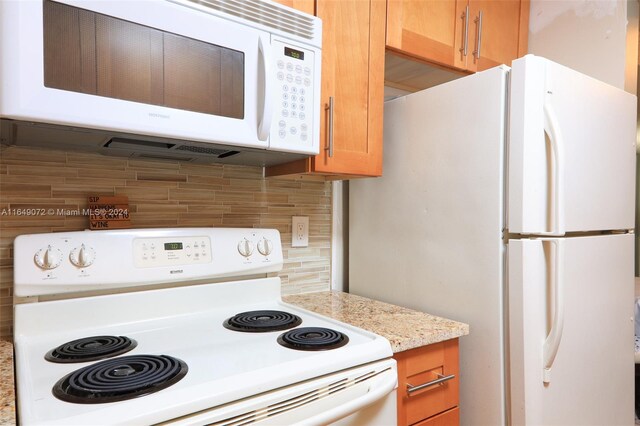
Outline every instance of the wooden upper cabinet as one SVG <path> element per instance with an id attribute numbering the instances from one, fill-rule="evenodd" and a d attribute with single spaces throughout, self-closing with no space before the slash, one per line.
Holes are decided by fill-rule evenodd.
<path id="1" fill-rule="evenodd" d="M 384 75 L 385 0 L 315 0 L 315 14 L 323 20 L 322 73 L 321 93 L 320 154 L 309 159 L 267 168 L 266 176 L 300 174 L 312 174 L 323 175 L 329 178 L 346 178 L 360 176 L 379 176 L 382 172 L 382 135 Z M 328 107 L 332 101 L 333 111 Z M 287 4 L 286 0 L 280 0 L 282 4 Z"/>
<path id="2" fill-rule="evenodd" d="M 504 64 L 510 65 L 511 61 L 527 53 L 527 41 L 529 10 L 529 1 L 511 0 L 476 0 L 469 1 L 471 14 L 469 36 L 471 51 L 471 55 L 467 60 L 473 63 L 467 65 L 467 69 L 480 71 Z"/>
<path id="3" fill-rule="evenodd" d="M 382 121 L 384 73 L 384 2 L 376 0 L 368 1 L 356 0 L 348 1 L 318 0 L 317 13 L 323 20 L 322 101 L 328 106 L 330 98 L 333 98 L 333 118 L 329 109 L 322 114 L 320 131 L 321 153 L 313 159 L 313 171 L 374 176 L 382 173 Z M 376 36 L 379 47 L 376 52 Z"/>
<path id="4" fill-rule="evenodd" d="M 274 2 L 293 8 L 311 15 L 315 15 L 315 0 L 273 0 Z"/>
<path id="5" fill-rule="evenodd" d="M 422 59 L 448 66 L 454 66 L 456 42 L 456 29 L 459 25 L 457 13 L 457 2 L 450 0 L 387 0 L 387 20 L 386 45 L 389 49 Z"/>
<path id="6" fill-rule="evenodd" d="M 388 50 L 418 59 L 444 66 L 472 72 L 481 71 L 503 63 L 509 65 L 511 61 L 527 53 L 527 44 L 529 9 L 529 0 L 388 0 L 386 45 Z"/>

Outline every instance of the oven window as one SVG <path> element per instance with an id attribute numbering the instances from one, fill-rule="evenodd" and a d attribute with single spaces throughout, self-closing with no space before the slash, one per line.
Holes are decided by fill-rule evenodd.
<path id="1" fill-rule="evenodd" d="M 227 117 L 244 119 L 244 53 L 78 8 L 46 0 L 44 4 L 44 86 L 53 88 Z"/>

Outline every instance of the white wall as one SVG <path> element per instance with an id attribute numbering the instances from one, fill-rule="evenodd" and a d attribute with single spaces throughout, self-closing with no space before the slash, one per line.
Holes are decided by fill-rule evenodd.
<path id="1" fill-rule="evenodd" d="M 531 0 L 531 8 L 529 28 L 529 52 L 552 60 L 599 79 L 620 88 L 625 88 L 625 71 L 627 67 L 627 12 L 628 8 L 626 0 Z M 633 4 L 629 8 L 629 12 L 637 11 L 637 0 L 633 0 Z M 636 37 L 634 61 L 637 65 L 637 35 Z M 634 28 L 637 28 L 637 13 Z M 637 68 L 631 71 L 637 73 Z M 635 82 L 635 76 L 631 79 Z"/>

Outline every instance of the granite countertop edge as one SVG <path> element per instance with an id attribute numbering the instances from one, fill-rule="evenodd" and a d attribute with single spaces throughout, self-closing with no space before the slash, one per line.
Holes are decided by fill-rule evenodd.
<path id="1" fill-rule="evenodd" d="M 364 297 L 338 291 L 323 291 L 314 293 L 304 293 L 283 296 L 283 302 L 288 303 L 374 333 L 384 337 L 390 342 L 393 352 L 396 353 L 460 337 L 469 334 L 469 325 L 449 319 L 375 300 Z"/>

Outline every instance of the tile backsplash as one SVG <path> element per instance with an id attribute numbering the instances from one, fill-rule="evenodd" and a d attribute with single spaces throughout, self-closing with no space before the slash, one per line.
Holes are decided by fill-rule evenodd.
<path id="1" fill-rule="evenodd" d="M 81 230 L 88 228 L 88 217 L 74 214 L 87 208 L 87 196 L 92 195 L 128 195 L 132 226 L 138 228 L 161 227 L 254 227 L 276 228 L 280 231 L 283 244 L 284 266 L 280 274 L 283 294 L 328 290 L 330 285 L 331 233 L 331 183 L 315 181 L 264 179 L 260 167 L 220 165 L 200 165 L 176 161 L 161 161 L 103 156 L 99 154 L 58 151 L 11 146 L 0 148 L 0 336 L 12 336 L 13 274 L 13 239 L 20 234 Z M 309 248 L 291 248 L 291 219 L 292 215 L 309 216 Z M 6 213 L 30 208 L 52 210 L 56 213 L 39 216 L 20 216 Z"/>

